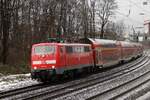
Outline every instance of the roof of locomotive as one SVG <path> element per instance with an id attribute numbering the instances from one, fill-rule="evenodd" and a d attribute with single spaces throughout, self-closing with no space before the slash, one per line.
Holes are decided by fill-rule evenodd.
<path id="1" fill-rule="evenodd" d="M 75 46 L 76 45 L 81 46 L 85 45 L 83 46 L 90 46 L 90 44 L 77 43 L 40 43 L 36 44 L 33 44 L 33 46 L 48 45 L 58 45 L 71 46 Z"/>

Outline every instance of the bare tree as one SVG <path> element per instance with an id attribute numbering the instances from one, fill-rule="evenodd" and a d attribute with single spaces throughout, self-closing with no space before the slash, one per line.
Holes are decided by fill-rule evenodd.
<path id="1" fill-rule="evenodd" d="M 122 20 L 120 21 L 114 22 L 110 21 L 108 22 L 105 29 L 105 34 L 106 32 L 105 37 L 109 39 L 122 40 L 124 39 L 125 25 L 123 21 Z"/>
<path id="2" fill-rule="evenodd" d="M 104 38 L 104 30 L 105 26 L 109 20 L 112 15 L 114 15 L 114 12 L 117 8 L 117 2 L 116 4 L 115 0 L 98 0 L 97 5 L 97 12 L 96 10 L 98 17 L 99 17 L 101 26 L 100 31 L 101 32 L 100 37 L 103 38 Z"/>
<path id="3" fill-rule="evenodd" d="M 15 8 L 14 9 L 15 5 L 15 0 L 0 0 L 0 11 L 1 25 L 0 24 L 1 28 L 0 29 L 1 29 L 0 33 L 1 31 L 2 43 L 2 50 L 1 55 L 2 63 L 5 64 L 6 64 L 7 56 L 8 56 L 9 44 L 8 46 L 9 39 L 9 35 L 11 24 L 11 17 L 13 12 L 12 12 Z"/>
<path id="4" fill-rule="evenodd" d="M 87 10 L 88 16 L 88 28 L 89 32 L 88 30 L 89 36 L 94 38 L 95 36 L 95 14 L 96 10 L 95 9 L 96 5 L 96 1 L 94 0 L 90 0 L 88 4 L 88 12 Z"/>

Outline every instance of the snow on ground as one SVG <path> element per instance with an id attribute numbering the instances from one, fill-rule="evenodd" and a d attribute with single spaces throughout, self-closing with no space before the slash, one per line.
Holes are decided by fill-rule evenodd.
<path id="1" fill-rule="evenodd" d="M 24 87 L 29 86 L 34 84 L 38 84 L 39 82 L 36 81 L 31 79 L 30 76 L 30 74 L 17 74 L 15 75 L 11 75 L 5 76 L 1 75 L 0 78 L 0 91 L 7 91 L 13 89 Z"/>

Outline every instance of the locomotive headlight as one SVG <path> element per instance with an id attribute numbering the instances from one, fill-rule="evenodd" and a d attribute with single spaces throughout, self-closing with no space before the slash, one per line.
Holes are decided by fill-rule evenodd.
<path id="1" fill-rule="evenodd" d="M 35 65 L 34 69 L 36 70 L 37 68 Z"/>
<path id="2" fill-rule="evenodd" d="M 52 69 L 56 68 L 54 67 L 56 66 L 52 66 Z"/>

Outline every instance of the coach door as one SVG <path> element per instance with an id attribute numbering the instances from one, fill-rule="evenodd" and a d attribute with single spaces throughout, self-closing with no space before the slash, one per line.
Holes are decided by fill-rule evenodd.
<path id="1" fill-rule="evenodd" d="M 97 49 L 95 51 L 95 57 L 96 61 L 95 59 L 97 65 L 98 63 L 99 65 L 99 53 Z"/>

